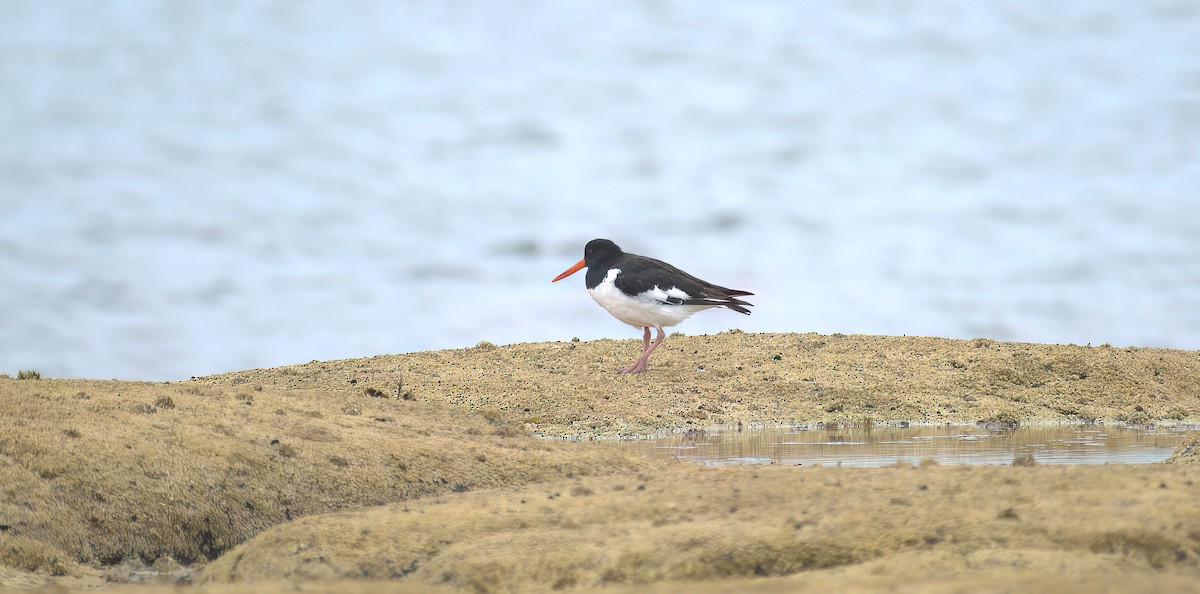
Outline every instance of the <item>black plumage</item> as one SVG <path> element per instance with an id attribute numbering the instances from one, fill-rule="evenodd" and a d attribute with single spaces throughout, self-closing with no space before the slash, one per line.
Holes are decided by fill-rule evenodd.
<path id="1" fill-rule="evenodd" d="M 747 308 L 753 305 L 736 297 L 752 296 L 751 292 L 726 288 L 700 279 L 663 261 L 648 257 L 624 252 L 612 241 L 605 239 L 595 239 L 586 244 L 584 260 L 587 264 L 586 287 L 593 290 L 602 282 L 610 269 L 619 268 L 621 272 L 614 281 L 615 286 L 629 296 L 639 295 L 656 287 L 664 291 L 677 288 L 692 298 L 686 300 L 669 296 L 664 302 L 673 305 L 691 305 L 725 307 L 747 315 L 751 313 Z"/>

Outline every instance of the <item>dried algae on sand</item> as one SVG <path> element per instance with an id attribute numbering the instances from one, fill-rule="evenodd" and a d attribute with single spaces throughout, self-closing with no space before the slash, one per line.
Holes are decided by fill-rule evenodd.
<path id="1" fill-rule="evenodd" d="M 126 567 L 201 569 L 195 591 L 272 591 L 302 579 L 310 587 L 453 589 L 465 592 L 672 588 L 720 589 L 722 582 L 761 591 L 816 591 L 830 580 L 867 590 L 907 584 L 949 589 L 986 578 L 1044 588 L 1062 582 L 1068 592 L 1099 574 L 1101 586 L 1149 579 L 1166 590 L 1199 577 L 1200 522 L 1194 446 L 1176 455 L 1177 464 L 1090 468 L 750 469 L 705 469 L 677 462 L 657 462 L 602 444 L 536 439 L 532 435 L 598 437 L 730 423 L 792 423 L 1105 421 L 1144 424 L 1198 420 L 1200 410 L 1200 353 L 1191 351 L 1043 345 L 924 338 L 730 332 L 713 336 L 673 336 L 660 348 L 648 372 L 634 377 L 613 374 L 640 345 L 634 340 L 496 345 L 249 370 L 175 383 L 0 378 L 0 585 L 96 586 L 132 577 Z"/>

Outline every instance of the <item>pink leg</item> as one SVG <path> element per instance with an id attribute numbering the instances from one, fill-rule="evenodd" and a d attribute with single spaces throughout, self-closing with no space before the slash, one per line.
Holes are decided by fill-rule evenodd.
<path id="1" fill-rule="evenodd" d="M 661 326 L 656 326 L 657 336 L 654 342 L 649 344 L 649 348 L 645 349 L 643 353 L 634 363 L 618 372 L 619 374 L 638 373 L 645 370 L 647 361 L 651 353 L 662 343 L 665 338 L 665 332 Z M 644 339 L 648 342 L 649 336 L 649 327 L 645 329 Z"/>
<path id="2" fill-rule="evenodd" d="M 650 327 L 644 327 L 643 344 L 642 356 L 649 350 L 651 350 L 650 339 Z M 617 372 L 620 374 L 629 373 L 637 366 L 636 362 Z"/>

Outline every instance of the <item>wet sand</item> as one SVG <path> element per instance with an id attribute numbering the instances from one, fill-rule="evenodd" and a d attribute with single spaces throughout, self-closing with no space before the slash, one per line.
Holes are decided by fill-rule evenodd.
<path id="1" fill-rule="evenodd" d="M 749 591 L 823 591 L 833 585 L 854 591 L 1190 591 L 1200 576 L 1200 450 L 1193 437 L 1168 464 L 1095 466 L 912 467 L 875 469 L 751 467 L 705 468 L 685 462 L 656 460 L 592 439 L 727 424 L 854 424 L 910 422 L 983 422 L 995 426 L 1035 422 L 1084 421 L 1141 425 L 1200 421 L 1200 353 L 1193 351 L 1023 344 L 929 338 L 729 333 L 712 336 L 671 336 L 639 376 L 615 375 L 641 348 L 635 340 L 520 344 L 313 363 L 165 383 L 80 380 L 0 380 L 0 586 L 51 586 L 149 592 L 185 579 L 193 592 L 306 591 Z M 152 581 L 159 586 L 111 582 Z"/>

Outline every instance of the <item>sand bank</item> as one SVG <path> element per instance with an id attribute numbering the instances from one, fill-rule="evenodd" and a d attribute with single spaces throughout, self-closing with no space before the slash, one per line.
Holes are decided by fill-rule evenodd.
<path id="1" fill-rule="evenodd" d="M 120 588 L 105 580 L 189 578 L 195 591 L 260 591 L 295 586 L 366 591 L 412 590 L 509 591 L 587 590 L 591 588 L 816 591 L 835 583 L 869 591 L 904 586 L 930 591 L 997 584 L 1049 591 L 1117 591 L 1145 583 L 1180 592 L 1200 578 L 1200 485 L 1195 440 L 1183 446 L 1172 464 L 1078 468 L 1023 467 L 882 469 L 702 468 L 676 462 L 656 462 L 600 443 L 538 439 L 534 436 L 608 437 L 714 424 L 1093 421 L 1141 424 L 1196 421 L 1200 415 L 1200 354 L 1194 351 L 1043 345 L 924 338 L 733 333 L 668 339 L 641 376 L 616 376 L 641 347 L 635 340 L 520 344 L 313 363 L 163 383 L 79 380 L 0 380 L 0 584 Z"/>
<path id="2" fill-rule="evenodd" d="M 861 423 L 897 421 L 952 422 L 1102 421 L 1141 424 L 1200 416 L 1200 352 L 1162 349 L 1004 343 L 983 339 L 965 341 L 935 338 L 793 334 L 752 334 L 737 331 L 709 336 L 671 336 L 655 353 L 648 373 L 625 377 L 612 373 L 639 354 L 640 340 L 519 344 L 499 348 L 484 342 L 473 348 L 308 364 L 228 374 L 197 380 L 212 387 L 245 384 L 349 394 L 372 388 L 382 395 L 506 412 L 540 435 L 639 435 L 662 429 L 740 423 Z"/>

